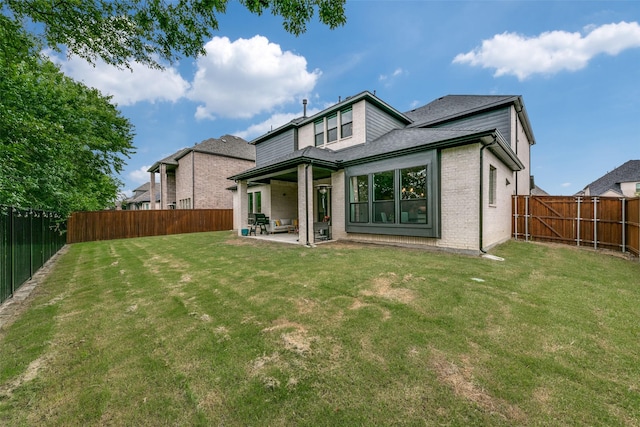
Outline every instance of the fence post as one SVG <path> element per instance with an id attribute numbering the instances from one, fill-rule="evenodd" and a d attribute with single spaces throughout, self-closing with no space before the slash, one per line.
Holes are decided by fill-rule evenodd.
<path id="1" fill-rule="evenodd" d="M 577 200 L 577 245 L 579 248 L 580 244 L 580 238 L 581 218 L 581 197 L 578 197 Z"/>
<path id="2" fill-rule="evenodd" d="M 529 196 L 525 196 L 525 241 L 529 240 L 529 212 Z"/>
<path id="3" fill-rule="evenodd" d="M 597 250 L 597 207 L 598 199 L 597 197 L 593 197 L 594 211 L 594 216 L 593 220 L 594 224 L 594 249 Z"/>
<path id="4" fill-rule="evenodd" d="M 514 236 L 516 241 L 518 238 L 518 213 L 519 215 L 518 208 L 518 197 L 516 194 L 513 199 L 514 201 Z"/>
<path id="5" fill-rule="evenodd" d="M 622 204 L 622 252 L 625 253 L 626 251 L 626 245 L 625 247 L 626 239 L 626 226 L 625 221 L 626 217 L 625 208 L 625 203 L 626 199 L 622 198 L 621 200 Z"/>
<path id="6" fill-rule="evenodd" d="M 9 210 L 10 217 L 9 222 L 9 249 L 10 253 L 9 257 L 10 273 L 10 296 L 13 296 L 15 289 L 15 249 L 14 251 L 15 243 L 15 224 L 14 215 L 15 217 L 14 207 L 10 207 Z"/>

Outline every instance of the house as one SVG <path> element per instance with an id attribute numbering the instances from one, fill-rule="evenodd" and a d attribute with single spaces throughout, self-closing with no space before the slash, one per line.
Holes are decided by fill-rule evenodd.
<path id="1" fill-rule="evenodd" d="M 533 188 L 531 188 L 531 195 L 536 196 L 547 196 L 550 194 L 538 186 L 534 184 Z"/>
<path id="2" fill-rule="evenodd" d="M 150 181 L 144 184 L 133 190 L 133 196 L 125 200 L 125 210 L 140 210 L 159 209 L 160 203 L 160 193 L 158 189 L 155 189 L 154 207 L 151 206 L 151 192 L 150 190 L 151 186 Z"/>
<path id="3" fill-rule="evenodd" d="M 630 160 L 586 186 L 578 195 L 589 196 L 614 197 L 636 197 L 640 196 L 640 160 Z"/>
<path id="4" fill-rule="evenodd" d="M 308 245 L 327 238 L 334 239 L 438 247 L 476 253 L 511 238 L 512 195 L 530 194 L 530 148 L 535 142 L 528 116 L 521 96 L 486 96 L 452 95 L 442 97 L 422 107 L 402 113 L 367 90 L 346 99 L 310 117 L 305 115 L 251 141 L 256 148 L 256 166 L 229 177 L 237 182 L 234 203 L 234 223 L 237 228 L 246 228 L 249 213 L 261 212 L 273 219 L 298 219 L 299 243 Z"/>
<path id="5" fill-rule="evenodd" d="M 218 139 L 212 138 L 203 141 L 189 148 L 185 148 L 155 163 L 149 168 L 151 187 L 150 192 L 154 192 L 155 175 L 160 174 L 160 209 L 169 209 L 173 208 L 184 209 L 231 209 L 233 205 L 233 198 L 227 189 L 234 181 L 228 181 L 226 177 L 255 166 L 255 146 L 249 144 L 242 138 L 230 135 L 224 135 Z"/>

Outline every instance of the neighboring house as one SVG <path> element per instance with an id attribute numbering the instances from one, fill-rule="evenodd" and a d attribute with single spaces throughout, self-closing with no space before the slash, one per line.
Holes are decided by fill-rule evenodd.
<path id="1" fill-rule="evenodd" d="M 546 191 L 534 184 L 534 186 L 531 190 L 531 195 L 536 196 L 547 196 L 549 195 Z"/>
<path id="2" fill-rule="evenodd" d="M 252 141 L 256 148 L 256 166 L 230 177 L 237 182 L 234 204 L 234 226 L 246 229 L 249 213 L 256 212 L 256 200 L 260 199 L 260 211 L 272 219 L 293 218 L 298 220 L 299 240 L 300 244 L 311 244 L 326 237 L 316 231 L 328 221 L 330 238 L 334 239 L 441 247 L 476 253 L 511 237 L 512 194 L 530 195 L 530 147 L 535 141 L 521 96 L 481 96 L 451 95 L 440 98 L 420 108 L 403 113 L 366 91 L 342 101 L 310 117 L 303 116 Z"/>
<path id="3" fill-rule="evenodd" d="M 184 148 L 152 165 L 148 170 L 151 175 L 150 182 L 155 183 L 155 174 L 159 174 L 160 209 L 205 209 L 231 209 L 233 205 L 232 195 L 227 189 L 234 181 L 228 181 L 227 177 L 240 172 L 255 165 L 255 147 L 240 137 L 229 135 L 224 135 L 218 139 L 212 138 L 206 140 L 189 148 Z"/>
<path id="4" fill-rule="evenodd" d="M 151 206 L 151 194 L 150 190 L 151 184 L 148 182 L 133 190 L 133 196 L 125 200 L 126 210 L 140 210 L 159 209 L 160 203 L 160 193 L 157 188 L 155 192 L 154 207 Z"/>
<path id="5" fill-rule="evenodd" d="M 613 197 L 636 197 L 640 196 L 640 160 L 630 160 L 619 167 L 601 177 L 585 187 L 578 195 L 590 196 Z"/>

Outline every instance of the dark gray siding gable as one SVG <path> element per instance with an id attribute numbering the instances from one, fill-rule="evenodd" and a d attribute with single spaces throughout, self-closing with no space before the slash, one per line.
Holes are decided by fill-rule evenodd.
<path id="1" fill-rule="evenodd" d="M 296 129 L 290 129 L 269 139 L 256 144 L 256 166 L 258 167 L 271 162 L 275 159 L 293 152 L 298 147 L 295 147 L 295 137 Z"/>
<path id="2" fill-rule="evenodd" d="M 366 142 L 372 141 L 394 129 L 401 129 L 405 127 L 405 124 L 391 116 L 375 106 L 367 102 L 365 111 L 366 117 Z"/>
<path id="3" fill-rule="evenodd" d="M 481 130 L 498 129 L 507 141 L 511 141 L 510 107 L 504 107 L 504 108 L 474 115 L 472 116 L 437 125 L 431 127 L 451 128 L 469 130 Z"/>

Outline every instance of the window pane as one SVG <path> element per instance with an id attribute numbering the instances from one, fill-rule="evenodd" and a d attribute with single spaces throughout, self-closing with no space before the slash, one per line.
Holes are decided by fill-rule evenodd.
<path id="1" fill-rule="evenodd" d="M 324 144 L 324 123 L 323 121 L 319 121 L 315 123 L 315 146 L 319 146 Z"/>
<path id="2" fill-rule="evenodd" d="M 327 142 L 331 142 L 337 140 L 337 114 L 327 118 Z"/>
<path id="3" fill-rule="evenodd" d="M 401 215 L 400 222 L 406 224 L 427 224 L 427 203 L 426 199 L 415 199 L 413 200 L 401 200 L 400 205 Z"/>
<path id="4" fill-rule="evenodd" d="M 361 175 L 359 176 L 353 176 L 349 178 L 350 184 L 349 192 L 350 204 L 350 214 L 349 221 L 353 223 L 365 223 L 369 222 L 368 185 L 368 175 Z"/>
<path id="5" fill-rule="evenodd" d="M 489 178 L 489 204 L 491 204 L 492 205 L 496 203 L 497 171 L 495 167 L 491 166 L 490 165 Z"/>
<path id="6" fill-rule="evenodd" d="M 253 206 L 253 193 L 248 193 L 248 212 L 250 213 L 254 213 Z"/>
<path id="7" fill-rule="evenodd" d="M 354 176 L 350 178 L 350 202 L 368 202 L 368 175 L 362 175 L 360 176 Z"/>
<path id="8" fill-rule="evenodd" d="M 352 135 L 352 110 L 350 109 L 341 112 L 341 137 L 343 138 L 348 137 Z"/>
<path id="9" fill-rule="evenodd" d="M 255 195 L 255 201 L 256 213 L 261 213 L 261 192 L 256 192 Z"/>
<path id="10" fill-rule="evenodd" d="M 373 222 L 378 223 L 395 223 L 394 212 L 394 202 L 392 199 L 391 201 L 377 202 L 373 202 Z"/>
<path id="11" fill-rule="evenodd" d="M 350 222 L 359 223 L 365 223 L 369 222 L 368 211 L 368 202 L 362 203 L 350 203 Z"/>
<path id="12" fill-rule="evenodd" d="M 374 174 L 374 201 L 389 200 L 394 201 L 394 171 L 387 171 Z"/>
<path id="13" fill-rule="evenodd" d="M 426 198 L 427 171 L 425 166 L 420 166 L 411 168 L 403 169 L 401 171 L 401 199 L 409 199 Z"/>

